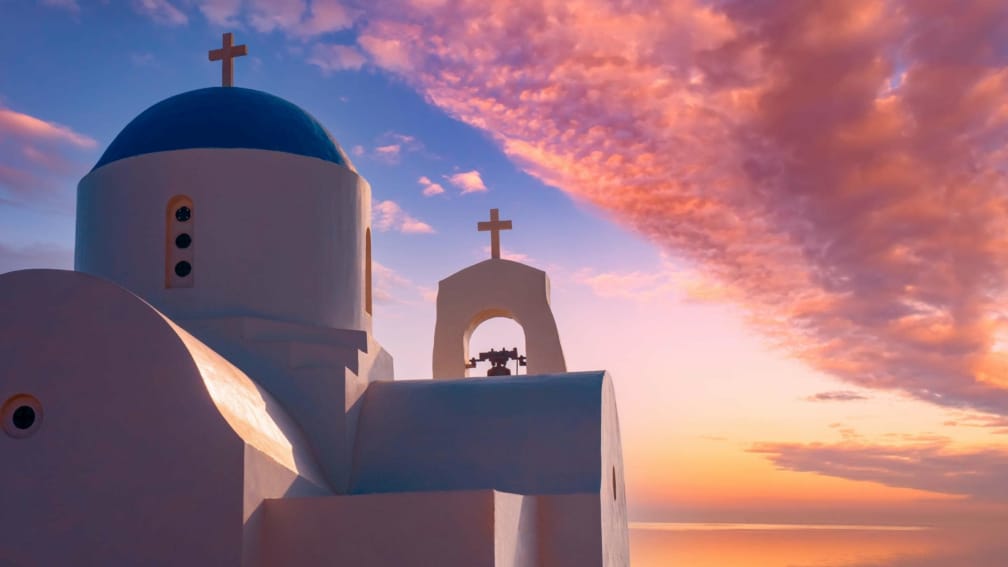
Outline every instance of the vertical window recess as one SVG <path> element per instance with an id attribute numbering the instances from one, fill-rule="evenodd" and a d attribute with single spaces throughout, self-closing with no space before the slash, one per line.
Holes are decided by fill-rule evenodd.
<path id="1" fill-rule="evenodd" d="M 182 194 L 169 199 L 166 210 L 165 259 L 165 288 L 189 288 L 193 286 L 194 278 L 194 232 L 195 214 L 192 199 Z"/>

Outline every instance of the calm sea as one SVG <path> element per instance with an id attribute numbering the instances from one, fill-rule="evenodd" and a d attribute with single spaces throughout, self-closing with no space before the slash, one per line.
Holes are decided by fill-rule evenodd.
<path id="1" fill-rule="evenodd" d="M 662 523 L 631 523 L 631 567 L 1008 567 L 1008 530 L 986 526 L 953 529 L 906 526 L 880 526 Z"/>

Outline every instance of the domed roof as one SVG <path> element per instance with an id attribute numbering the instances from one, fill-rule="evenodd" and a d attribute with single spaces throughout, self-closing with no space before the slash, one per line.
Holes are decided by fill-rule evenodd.
<path id="1" fill-rule="evenodd" d="M 279 97 L 257 90 L 234 87 L 211 87 L 178 94 L 153 105 L 135 118 L 117 135 L 92 170 L 121 159 L 156 152 L 195 148 L 241 148 L 271 150 L 318 158 L 355 170 L 348 157 L 323 126 L 313 117 L 297 106 Z"/>

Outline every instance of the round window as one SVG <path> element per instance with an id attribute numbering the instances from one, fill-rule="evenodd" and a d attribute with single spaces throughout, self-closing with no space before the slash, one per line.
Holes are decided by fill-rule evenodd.
<path id="1" fill-rule="evenodd" d="M 175 243 L 178 248 L 183 249 L 187 248 L 192 244 L 192 239 L 190 235 L 186 233 L 181 233 L 175 238 Z"/>
<path id="2" fill-rule="evenodd" d="M 187 206 L 183 206 L 178 208 L 175 212 L 175 218 L 180 222 L 185 222 L 189 220 L 191 216 L 191 209 Z"/>
<path id="3" fill-rule="evenodd" d="M 19 394 L 8 399 L 0 409 L 0 424 L 7 435 L 16 438 L 23 438 L 32 435 L 40 428 L 43 416 L 42 407 L 39 401 L 31 395 Z"/>
<path id="4" fill-rule="evenodd" d="M 177 276 L 181 277 L 185 277 L 189 275 L 192 271 L 192 267 L 190 263 L 186 261 L 180 261 L 175 265 L 174 270 Z"/>

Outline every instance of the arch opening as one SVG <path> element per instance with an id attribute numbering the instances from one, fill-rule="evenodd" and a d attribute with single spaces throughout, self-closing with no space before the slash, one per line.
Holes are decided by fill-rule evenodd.
<path id="1" fill-rule="evenodd" d="M 475 320 L 471 331 L 467 335 L 464 347 L 467 361 L 473 358 L 479 358 L 480 354 L 491 350 L 516 349 L 519 356 L 527 356 L 525 331 L 521 324 L 510 315 L 502 312 L 495 312 L 480 319 Z M 477 367 L 466 370 L 466 377 L 475 377 L 486 376 L 492 364 L 488 361 L 477 362 Z M 525 367 L 521 366 L 514 360 L 509 360 L 506 365 L 512 375 L 527 374 Z"/>

